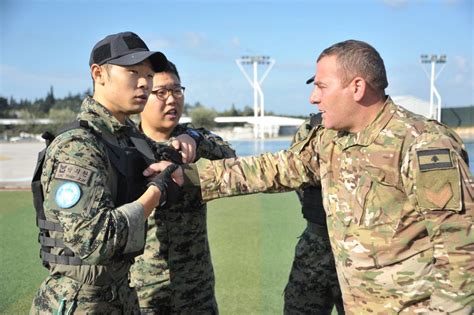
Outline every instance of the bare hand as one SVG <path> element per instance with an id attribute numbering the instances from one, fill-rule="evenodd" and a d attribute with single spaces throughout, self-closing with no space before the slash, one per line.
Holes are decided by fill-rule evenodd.
<path id="1" fill-rule="evenodd" d="M 167 161 L 160 161 L 160 162 L 152 164 L 144 170 L 143 175 L 147 177 L 154 176 L 160 173 L 165 170 L 168 166 L 172 165 L 174 163 Z M 171 177 L 175 183 L 181 186 L 183 185 L 184 181 L 183 169 L 179 166 L 171 175 Z"/>
<path id="2" fill-rule="evenodd" d="M 196 143 L 194 139 L 190 136 L 186 134 L 183 134 L 178 136 L 171 142 L 171 146 L 181 153 L 183 161 L 183 163 L 191 163 L 195 161 L 196 155 Z"/>

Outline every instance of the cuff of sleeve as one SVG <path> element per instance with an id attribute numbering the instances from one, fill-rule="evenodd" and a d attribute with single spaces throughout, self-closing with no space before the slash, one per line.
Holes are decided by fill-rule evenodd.
<path id="1" fill-rule="evenodd" d="M 201 190 L 201 186 L 198 169 L 196 164 L 183 164 L 181 166 L 183 170 L 184 181 L 183 188 L 183 193 L 193 195 L 202 200 Z"/>
<path id="2" fill-rule="evenodd" d="M 144 208 L 142 204 L 137 201 L 123 205 L 119 208 L 126 218 L 128 223 L 128 233 L 127 242 L 124 249 L 124 254 L 130 253 L 134 252 L 139 251 L 144 248 L 145 242 L 145 225 Z"/>
<path id="3" fill-rule="evenodd" d="M 200 187 L 200 182 L 198 170 L 196 164 L 185 164 L 181 165 L 182 169 L 183 169 L 184 181 L 183 187 L 185 188 Z"/>
<path id="4" fill-rule="evenodd" d="M 212 161 L 203 158 L 195 163 L 196 169 L 197 179 L 199 180 L 200 186 L 201 199 L 205 202 L 218 198 L 219 198 L 220 185 L 222 180 L 223 174 L 216 174 L 216 164 L 212 163 L 218 161 Z"/>

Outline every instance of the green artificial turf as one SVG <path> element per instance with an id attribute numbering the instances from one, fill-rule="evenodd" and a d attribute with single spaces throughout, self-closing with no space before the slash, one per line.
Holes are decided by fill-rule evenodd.
<path id="1" fill-rule="evenodd" d="M 261 194 L 229 198 L 212 201 L 208 206 L 208 229 L 213 261 L 216 275 L 216 293 L 221 314 L 282 314 L 283 304 L 283 290 L 288 279 L 289 272 L 293 258 L 297 238 L 304 229 L 305 222 L 302 218 L 297 197 L 293 192 L 283 194 Z"/>
<path id="2" fill-rule="evenodd" d="M 46 269 L 41 265 L 41 261 L 39 257 L 39 247 L 37 242 L 38 232 L 35 222 L 35 213 L 32 204 L 32 194 L 28 191 L 12 192 L 4 191 L 0 191 L 0 284 L 0 312 L 3 314 L 24 314 L 28 313 L 34 295 L 42 280 L 46 277 L 47 273 Z"/>
<path id="3" fill-rule="evenodd" d="M 216 277 L 216 294 L 221 314 L 282 314 L 283 300 L 283 290 L 288 278 L 297 238 L 304 229 L 305 222 L 302 218 L 298 201 L 295 193 L 261 194 L 229 198 L 212 201 L 208 204 L 208 231 Z M 25 191 L 18 192 L 0 191 L 0 198 L 0 284 L 0 314 L 24 314 L 28 312 L 34 293 L 47 274 L 38 256 L 37 229 L 35 225 L 35 216 L 32 204 L 31 192 Z"/>

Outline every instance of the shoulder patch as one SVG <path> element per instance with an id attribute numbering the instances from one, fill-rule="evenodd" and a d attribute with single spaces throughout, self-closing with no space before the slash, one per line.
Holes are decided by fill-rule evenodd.
<path id="1" fill-rule="evenodd" d="M 446 169 L 454 167 L 450 152 L 450 149 L 431 149 L 427 150 L 423 150 L 417 151 L 417 155 L 419 167 L 420 171 L 425 171 L 437 169 Z"/>
<path id="2" fill-rule="evenodd" d="M 60 179 L 73 181 L 84 185 L 88 185 L 90 179 L 93 173 L 91 170 L 71 164 L 65 163 L 59 163 L 54 176 L 55 179 Z"/>
<path id="3" fill-rule="evenodd" d="M 80 188 L 78 184 L 74 182 L 64 182 L 57 190 L 55 196 L 55 201 L 58 206 L 62 208 L 67 209 L 72 207 L 77 204 L 80 199 L 82 193 Z"/>

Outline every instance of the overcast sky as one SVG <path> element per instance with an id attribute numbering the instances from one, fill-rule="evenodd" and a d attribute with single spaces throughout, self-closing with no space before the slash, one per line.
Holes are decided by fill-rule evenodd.
<path id="1" fill-rule="evenodd" d="M 0 21 L 1 43 L 0 66 L 0 96 L 33 99 L 45 96 L 52 84 L 56 97 L 83 92 L 91 86 L 88 64 L 90 50 L 96 42 L 109 34 L 124 31 L 134 31 L 144 39 L 151 50 L 160 50 L 178 66 L 186 92 L 186 101 L 192 104 L 198 101 L 217 110 L 228 109 L 233 103 L 238 108 L 253 104 L 253 92 L 234 60 L 244 55 L 265 55 L 276 59 L 275 65 L 263 83 L 266 109 L 279 114 L 306 114 L 316 110 L 308 102 L 311 86 L 305 85 L 305 80 L 314 73 L 316 58 L 323 49 L 341 40 L 354 39 L 366 41 L 374 46 L 384 58 L 389 81 L 388 93 L 393 96 L 410 95 L 429 101 L 429 66 L 420 64 L 420 54 L 447 54 L 447 62 L 435 83 L 446 107 L 474 105 L 473 50 L 473 1 L 451 0 L 378 0 L 300 1 L 296 0 L 240 1 L 225 0 L 219 1 L 132 1 L 0 0 Z M 265 72 L 263 66 L 258 73 Z"/>

